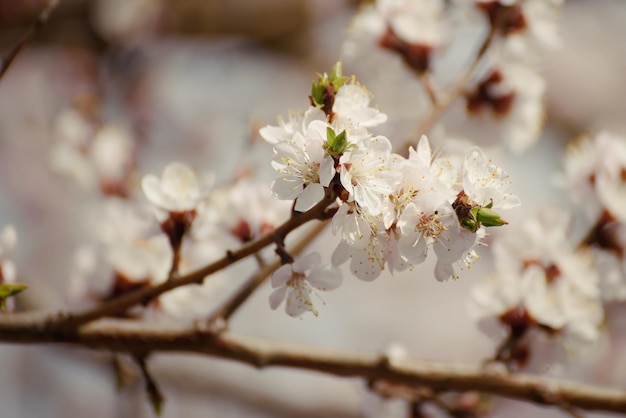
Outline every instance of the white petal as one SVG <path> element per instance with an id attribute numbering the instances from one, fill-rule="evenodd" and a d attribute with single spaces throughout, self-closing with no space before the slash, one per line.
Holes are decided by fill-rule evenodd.
<path id="1" fill-rule="evenodd" d="M 344 263 L 349 260 L 351 251 L 350 247 L 345 241 L 341 241 L 335 249 L 331 257 L 331 264 L 336 267 Z"/>
<path id="2" fill-rule="evenodd" d="M 354 196 L 357 203 L 362 207 L 367 210 L 370 215 L 375 216 L 381 213 L 382 209 L 382 196 L 375 191 L 369 188 L 362 185 L 357 185 L 354 189 Z"/>
<path id="3" fill-rule="evenodd" d="M 287 286 L 281 286 L 273 291 L 270 295 L 269 299 L 270 307 L 274 310 L 278 308 L 285 298 L 287 290 Z"/>
<path id="4" fill-rule="evenodd" d="M 285 141 L 289 139 L 289 135 L 284 128 L 276 126 L 267 125 L 259 130 L 260 136 L 267 142 L 271 144 L 276 144 Z"/>
<path id="5" fill-rule="evenodd" d="M 450 277 L 454 277 L 454 271 L 453 267 L 451 263 L 447 263 L 438 258 L 438 260 L 435 269 L 435 276 L 438 281 L 447 281 Z"/>
<path id="6" fill-rule="evenodd" d="M 337 268 L 328 267 L 315 269 L 305 278 L 314 288 L 325 291 L 329 290 L 333 290 L 337 288 L 341 285 L 342 281 L 342 277 L 340 272 Z"/>
<path id="7" fill-rule="evenodd" d="M 293 277 L 293 272 L 291 264 L 285 264 L 280 267 L 272 274 L 271 279 L 272 288 L 276 288 L 281 286 L 285 286 L 288 281 Z"/>
<path id="8" fill-rule="evenodd" d="M 309 311 L 316 313 L 310 300 L 308 293 L 297 291 L 299 289 L 291 288 L 287 296 L 287 301 L 285 307 L 285 311 L 288 315 L 293 317 L 297 317 L 301 316 L 304 312 Z"/>
<path id="9" fill-rule="evenodd" d="M 141 185 L 144 193 L 149 202 L 157 206 L 161 206 L 163 203 L 163 198 L 160 186 L 160 181 L 155 175 L 149 174 L 143 177 Z"/>
<path id="10" fill-rule="evenodd" d="M 293 271 L 303 273 L 315 267 L 320 266 L 321 262 L 321 256 L 318 252 L 313 252 L 297 258 L 293 264 Z"/>
<path id="11" fill-rule="evenodd" d="M 398 243 L 400 254 L 405 257 L 408 262 L 415 265 L 424 262 L 427 256 L 427 251 L 426 240 L 418 235 L 416 239 L 412 239 L 406 236 L 401 237 Z"/>
<path id="12" fill-rule="evenodd" d="M 285 200 L 292 200 L 296 198 L 301 194 L 304 187 L 302 181 L 294 177 L 282 177 L 273 181 L 271 186 L 272 192 L 278 199 Z"/>
<path id="13" fill-rule="evenodd" d="M 14 226 L 9 224 L 3 229 L 0 238 L 0 244 L 2 247 L 2 252 L 13 249 L 16 245 L 17 241 L 17 232 Z"/>
<path id="14" fill-rule="evenodd" d="M 320 184 L 325 187 L 328 187 L 330 183 L 335 175 L 336 171 L 334 163 L 334 159 L 328 155 L 322 162 L 319 168 L 318 174 L 320 180 Z"/>
<path id="15" fill-rule="evenodd" d="M 324 112 L 320 109 L 312 106 L 305 112 L 302 124 L 308 129 L 311 123 L 316 120 L 326 122 L 326 116 Z M 324 132 L 323 138 L 325 138 L 326 132 Z"/>
<path id="16" fill-rule="evenodd" d="M 298 195 L 294 209 L 299 212 L 304 212 L 312 208 L 324 198 L 324 189 L 319 183 L 314 183 L 309 185 Z"/>
<path id="17" fill-rule="evenodd" d="M 350 172 L 346 167 L 346 166 L 342 164 L 341 166 L 340 175 L 340 179 L 341 183 L 345 189 L 352 196 L 354 192 L 354 188 L 352 184 L 352 176 Z M 344 156 L 346 155 L 345 153 Z"/>

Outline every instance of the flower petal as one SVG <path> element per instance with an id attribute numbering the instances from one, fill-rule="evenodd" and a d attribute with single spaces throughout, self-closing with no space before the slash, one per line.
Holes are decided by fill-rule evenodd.
<path id="1" fill-rule="evenodd" d="M 342 277 L 340 272 L 337 268 L 329 267 L 322 268 L 317 268 L 310 272 L 306 279 L 312 286 L 322 291 L 333 290 L 337 288 L 341 285 L 342 281 Z"/>
<path id="2" fill-rule="evenodd" d="M 271 279 L 272 288 L 276 288 L 281 286 L 285 286 L 288 281 L 293 277 L 293 272 L 291 264 L 285 264 L 280 267 L 272 274 Z"/>
<path id="3" fill-rule="evenodd" d="M 273 291 L 270 295 L 269 299 L 270 307 L 274 310 L 278 308 L 285 298 L 287 290 L 287 286 L 281 286 Z"/>
<path id="4" fill-rule="evenodd" d="M 296 203 L 294 210 L 300 212 L 304 212 L 312 208 L 324 198 L 324 188 L 320 184 L 314 183 L 304 188 L 297 198 Z"/>

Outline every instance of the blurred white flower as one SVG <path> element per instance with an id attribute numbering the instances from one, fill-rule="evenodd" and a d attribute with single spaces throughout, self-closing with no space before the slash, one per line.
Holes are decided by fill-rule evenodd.
<path id="1" fill-rule="evenodd" d="M 242 178 L 231 184 L 219 188 L 213 191 L 207 200 L 198 207 L 197 216 L 193 224 L 191 232 L 195 239 L 205 239 L 212 236 L 223 241 L 225 233 L 231 235 L 241 242 L 246 242 L 257 238 L 266 233 L 270 232 L 277 226 L 288 219 L 291 206 L 289 202 L 278 200 L 274 197 L 267 182 Z"/>
<path id="2" fill-rule="evenodd" d="M 489 62 L 477 75 L 466 92 L 465 99 L 452 107 L 451 112 L 445 120 L 445 126 L 452 135 L 461 135 L 479 143 L 495 144 L 503 141 L 512 151 L 519 153 L 528 149 L 538 140 L 545 118 L 543 99 L 546 84 L 537 69 L 528 63 L 509 60 L 500 54 L 492 54 L 488 57 Z"/>
<path id="3" fill-rule="evenodd" d="M 134 144 L 132 138 L 128 132 L 120 126 L 109 124 L 96 128 L 94 123 L 88 121 L 80 115 L 78 111 L 71 109 L 65 109 L 56 116 L 54 127 L 56 141 L 51 151 L 51 164 L 54 169 L 62 173 L 69 175 L 78 183 L 88 189 L 100 189 L 104 194 L 123 196 L 127 195 L 127 179 L 134 166 Z"/>
<path id="4" fill-rule="evenodd" d="M 17 232 L 14 226 L 9 224 L 4 227 L 0 233 L 0 283 L 14 283 L 17 278 L 17 270 L 15 265 L 11 258 L 14 249 L 17 243 Z"/>
<path id="5" fill-rule="evenodd" d="M 597 272 L 592 268 L 591 258 L 573 248 L 568 234 L 569 218 L 567 214 L 559 210 L 541 212 L 539 218 L 529 218 L 492 244 L 497 268 L 493 276 L 477 285 L 472 293 L 472 312 L 478 320 L 487 320 L 495 317 L 503 318 L 507 312 L 522 308 L 532 321 L 528 326 L 538 324 L 560 333 L 570 342 L 574 343 L 597 340 L 604 316 Z"/>
<path id="6" fill-rule="evenodd" d="M 449 25 L 445 18 L 444 9 L 444 2 L 440 0 L 378 0 L 374 4 L 363 7 L 355 17 L 350 27 L 348 37 L 344 44 L 343 49 L 344 54 L 351 58 L 369 55 L 382 46 L 401 55 L 407 65 L 418 72 L 424 72 L 428 67 L 431 51 L 443 45 L 449 37 Z"/>
<path id="7" fill-rule="evenodd" d="M 596 170 L 595 174 L 596 190 L 600 201 L 606 209 L 623 223 L 626 223 L 626 139 L 622 137 L 605 132 L 602 132 L 595 137 L 595 146 L 597 150 Z"/>
<path id="8" fill-rule="evenodd" d="M 147 199 L 157 209 L 172 213 L 178 213 L 195 210 L 200 203 L 207 197 L 210 187 L 212 183 L 212 179 L 206 178 L 202 178 L 193 170 L 183 163 L 178 162 L 174 162 L 166 166 L 160 179 L 154 175 L 150 174 L 144 176 L 142 180 L 142 188 Z"/>
<path id="9" fill-rule="evenodd" d="M 594 141 L 590 137 L 584 136 L 578 138 L 567 145 L 564 155 L 564 172 L 558 174 L 555 178 L 556 185 L 564 189 L 568 192 L 570 197 L 583 211 L 592 222 L 596 220 L 600 215 L 604 206 L 600 201 L 596 191 L 596 171 L 599 167 L 600 158 Z"/>
<path id="10" fill-rule="evenodd" d="M 322 291 L 333 290 L 340 286 L 342 279 L 338 268 L 321 266 L 321 256 L 317 253 L 312 253 L 298 258 L 291 264 L 285 264 L 275 271 L 271 278 L 271 286 L 275 289 L 270 296 L 270 305 L 272 309 L 277 309 L 286 298 L 285 312 L 292 317 L 297 317 L 308 311 L 317 316 L 318 312 L 314 306 L 310 296 L 314 294 L 314 288 Z"/>
<path id="11" fill-rule="evenodd" d="M 105 125 L 97 131 L 91 142 L 89 156 L 100 180 L 101 186 L 112 185 L 123 183 L 133 165 L 134 151 L 134 145 L 131 138 L 127 132 L 119 127 L 112 125 Z"/>
<path id="12" fill-rule="evenodd" d="M 507 49 L 508 53 L 518 57 L 528 57 L 546 48 L 554 48 L 560 45 L 559 24 L 560 13 L 564 0 L 457 0 L 457 4 L 469 11 L 469 7 L 482 11 L 487 17 L 491 25 L 495 25 L 498 34 L 502 36 L 502 47 Z"/>

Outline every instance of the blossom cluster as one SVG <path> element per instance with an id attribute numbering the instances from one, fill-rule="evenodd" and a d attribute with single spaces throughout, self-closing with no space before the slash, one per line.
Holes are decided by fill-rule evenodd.
<path id="1" fill-rule="evenodd" d="M 479 51 L 481 59 L 470 74 L 470 83 L 464 86 L 464 99 L 452 107 L 449 118 L 445 118 L 442 123 L 451 135 L 468 137 L 473 140 L 492 143 L 504 140 L 510 149 L 520 152 L 530 147 L 538 138 L 544 118 L 542 99 L 545 87 L 539 72 L 537 56 L 547 49 L 559 44 L 557 21 L 562 0 L 458 0 L 451 2 L 440 0 L 378 0 L 361 8 L 351 25 L 349 34 L 343 49 L 344 58 L 374 68 L 385 67 L 390 72 L 408 72 L 400 84 L 422 82 L 422 97 L 435 97 L 450 78 L 451 62 L 448 52 L 454 50 L 468 50 L 468 39 L 483 37 L 483 45 L 477 40 L 473 49 Z"/>
<path id="2" fill-rule="evenodd" d="M 589 231 L 580 245 L 593 255 L 594 264 L 601 277 L 602 297 L 607 301 L 626 301 L 626 259 L 624 251 L 626 244 L 626 138 L 607 132 L 601 132 L 594 137 L 581 137 L 566 148 L 564 172 L 557 179 L 557 183 L 568 191 L 572 200 L 581 208 L 585 216 L 585 224 Z"/>
<path id="3" fill-rule="evenodd" d="M 567 213 L 557 209 L 541 212 L 537 217 L 529 217 L 511 228 L 510 233 L 501 237 L 493 243 L 492 250 L 495 257 L 495 273 L 473 288 L 471 302 L 472 312 L 486 330 L 490 328 L 490 324 L 496 321 L 508 327 L 520 337 L 532 328 L 538 328 L 561 336 L 570 345 L 593 342 L 598 338 L 604 315 L 599 285 L 599 276 L 593 267 L 591 258 L 572 244 L 570 227 L 571 221 Z M 521 366 L 527 358 L 512 359 Z"/>
<path id="4" fill-rule="evenodd" d="M 287 121 L 279 120 L 279 126 L 267 126 L 260 131 L 261 136 L 275 147 L 272 165 L 278 174 L 271 187 L 276 197 L 283 200 L 294 200 L 294 211 L 307 211 L 323 200 L 330 197 L 336 210 L 332 218 L 332 232 L 341 239 L 332 256 L 332 264 L 336 267 L 349 261 L 349 272 L 366 282 L 376 279 L 386 267 L 392 272 L 401 271 L 423 262 L 431 249 L 438 258 L 434 276 L 441 281 L 457 277 L 456 267 L 469 267 L 478 257 L 475 248 L 485 234 L 484 227 L 506 224 L 496 211 L 511 208 L 519 204 L 519 198 L 506 191 L 510 182 L 507 173 L 491 162 L 477 146 L 466 153 L 462 166 L 456 167 L 449 159 L 433 155 L 428 139 L 423 135 L 415 149 L 410 148 L 408 158 L 393 152 L 390 140 L 386 137 L 373 134 L 367 129 L 384 123 L 386 116 L 370 105 L 370 93 L 353 79 L 342 77 L 339 63 L 330 74 L 321 75 L 312 88 L 311 105 L 304 113 L 292 113 Z M 295 289 L 307 275 L 294 267 L 292 276 L 301 280 L 287 280 L 282 277 L 273 281 L 276 287 L 290 282 Z M 304 292 L 291 292 L 295 296 L 287 302 L 287 313 L 298 315 L 302 309 L 291 310 L 289 306 L 301 306 L 295 297 Z M 307 298 L 309 310 L 316 312 Z M 272 306 L 278 305 L 274 297 Z"/>

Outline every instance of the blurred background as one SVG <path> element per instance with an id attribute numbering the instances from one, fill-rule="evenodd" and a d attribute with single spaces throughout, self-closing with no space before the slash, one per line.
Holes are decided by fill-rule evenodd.
<path id="1" fill-rule="evenodd" d="M 259 176 L 269 176 L 270 147 L 256 142 L 258 127 L 274 123 L 278 114 L 307 107 L 310 84 L 317 72 L 327 71 L 340 57 L 345 30 L 358 7 L 357 0 L 228 0 L 64 0 L 0 82 L 0 225 L 14 223 L 20 235 L 15 257 L 20 280 L 31 286 L 20 302 L 26 309 L 64 309 L 73 252 L 86 238 L 80 217 L 93 204 L 77 186 L 53 170 L 50 158 L 58 115 L 68 107 L 80 108 L 84 114 L 97 114 L 101 122 L 124 126 L 142 146 L 136 162 L 139 174 L 158 173 L 167 162 L 180 160 L 225 180 L 244 160 L 259 168 Z M 437 283 L 432 276 L 433 263 L 428 261 L 415 270 L 366 284 L 344 273 L 344 284 L 338 290 L 325 294 L 319 317 L 308 315 L 299 320 L 268 308 L 269 285 L 261 288 L 233 319 L 230 329 L 244 334 L 323 346 L 380 352 L 396 342 L 403 345 L 410 356 L 423 360 L 476 363 L 491 355 L 498 341 L 482 334 L 467 314 L 467 296 L 473 284 L 491 270 L 488 254 L 457 282 Z M 520 218 L 529 211 L 552 206 L 568 208 L 567 196 L 552 186 L 553 175 L 561 169 L 561 153 L 567 142 L 575 136 L 607 129 L 626 135 L 626 4 L 620 0 L 567 0 L 562 13 L 562 47 L 546 56 L 541 67 L 547 83 L 545 128 L 539 143 L 521 155 L 511 155 L 505 150 L 497 151 L 497 162 L 511 173 L 514 191 L 524 203 L 511 218 Z M 337 417 L 386 416 L 369 405 L 364 382 L 290 370 L 262 370 L 197 356 L 155 355 L 149 363 L 166 397 L 163 417 Z M 0 417 L 153 417 L 140 378 L 118 392 L 109 355 L 68 347 L 27 347 L 2 345 L 0 349 Z M 610 343 L 605 339 L 585 353 L 563 353 L 546 340 L 543 360 L 528 370 L 626 388 L 626 355 L 616 356 L 607 361 Z M 39 0 L 0 0 L 0 55 L 4 55 L 24 33 L 45 3 Z M 344 72 L 355 75 L 373 92 L 376 104 L 393 119 L 394 112 L 405 114 L 411 98 L 398 96 L 402 86 L 388 86 L 376 80 L 376 72 L 351 63 Z M 561 411 L 499 399 L 492 405 L 494 417 L 563 417 Z M 401 121 L 387 132 L 403 143 L 416 121 Z M 334 240 L 328 232 L 313 245 L 328 261 Z M 590 418 L 610 415 L 585 414 Z"/>

